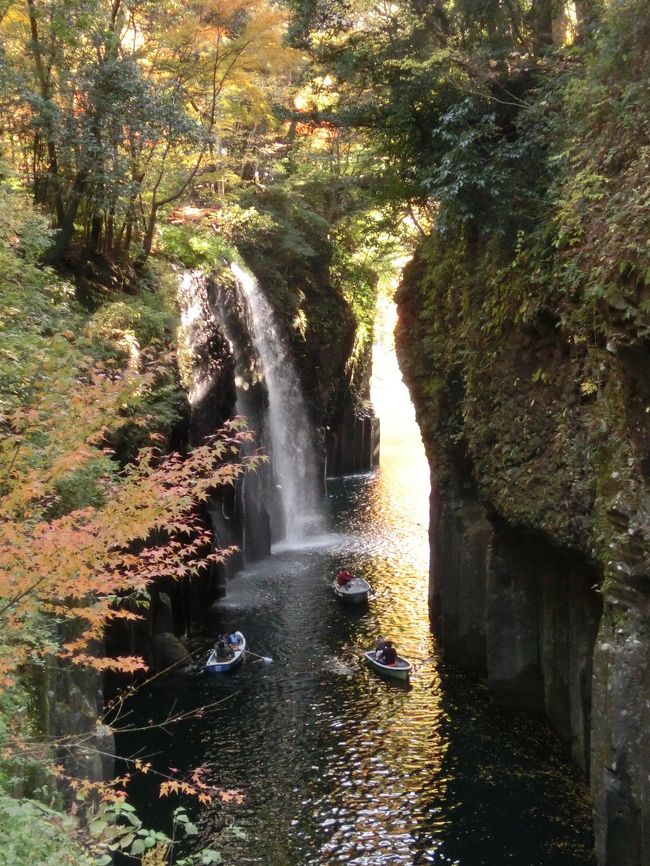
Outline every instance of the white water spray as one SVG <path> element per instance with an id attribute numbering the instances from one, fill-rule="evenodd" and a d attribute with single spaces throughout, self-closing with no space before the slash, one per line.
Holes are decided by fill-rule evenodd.
<path id="1" fill-rule="evenodd" d="M 202 339 L 214 318 L 206 294 L 204 273 L 199 270 L 183 272 L 179 284 L 179 297 L 182 329 L 179 334 L 179 342 L 188 356 L 194 358 Z M 205 396 L 211 385 L 210 373 L 205 366 L 195 362 L 191 365 L 188 389 L 188 399 L 191 406 L 198 404 Z"/>
<path id="2" fill-rule="evenodd" d="M 296 371 L 287 346 L 276 324 L 273 309 L 261 291 L 254 277 L 233 262 L 231 267 L 246 307 L 252 337 L 260 359 L 268 393 L 267 444 L 278 489 L 286 540 L 291 543 L 303 540 L 316 531 L 320 522 L 320 506 L 321 490 L 315 446 L 306 406 Z"/>

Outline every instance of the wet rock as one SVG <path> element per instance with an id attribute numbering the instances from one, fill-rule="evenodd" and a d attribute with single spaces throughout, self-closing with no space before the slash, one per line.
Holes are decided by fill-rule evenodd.
<path id="1" fill-rule="evenodd" d="M 434 542 L 434 551 L 439 555 L 432 557 L 431 608 L 435 632 L 447 658 L 461 664 L 482 671 L 487 670 L 486 597 L 487 593 L 486 576 L 493 530 L 482 508 L 476 503 L 466 503 L 450 507 L 446 504 L 432 530 L 438 540 Z M 447 543 L 441 544 L 443 537 Z"/>
<path id="2" fill-rule="evenodd" d="M 594 801 L 597 855 L 600 863 L 622 866 L 645 866 L 650 860 L 650 826 L 644 817 L 650 804 L 650 698 L 650 673 L 648 667 L 648 642 L 650 638 L 650 622 L 647 599 L 640 604 L 638 597 L 636 607 L 608 608 L 601 624 L 594 660 L 594 712 L 592 741 L 592 786 Z"/>
<path id="3" fill-rule="evenodd" d="M 155 635 L 152 641 L 152 662 L 154 671 L 161 671 L 171 667 L 180 667 L 189 664 L 191 657 L 185 646 L 175 635 L 170 632 L 165 632 Z"/>
<path id="4" fill-rule="evenodd" d="M 106 780 L 114 775 L 114 764 L 115 744 L 111 729 L 98 724 L 104 700 L 102 679 L 100 673 L 91 669 L 63 668 L 54 662 L 44 670 L 44 678 L 38 686 L 46 695 L 43 706 L 44 712 L 41 722 L 45 731 L 54 739 L 61 739 L 63 746 L 59 749 L 57 758 L 70 775 L 94 781 Z M 85 744 L 87 748 L 66 748 L 65 743 L 74 743 L 77 739 Z"/>
<path id="5" fill-rule="evenodd" d="M 368 471 L 374 468 L 379 463 L 379 419 L 375 417 L 370 409 L 363 414 L 350 408 L 345 412 L 342 420 L 335 429 L 330 429 L 326 438 L 327 450 L 327 475 L 340 475 Z"/>

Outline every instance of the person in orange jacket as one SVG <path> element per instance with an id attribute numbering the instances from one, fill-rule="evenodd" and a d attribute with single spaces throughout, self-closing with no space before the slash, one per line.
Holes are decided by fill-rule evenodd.
<path id="1" fill-rule="evenodd" d="M 353 580 L 353 576 L 345 569 L 342 569 L 338 574 L 336 578 L 337 585 L 342 586 L 346 586 Z"/>

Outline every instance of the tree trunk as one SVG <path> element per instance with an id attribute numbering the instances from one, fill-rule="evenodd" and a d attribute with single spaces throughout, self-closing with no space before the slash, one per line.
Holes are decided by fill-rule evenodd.
<path id="1" fill-rule="evenodd" d="M 46 261 L 53 263 L 59 262 L 68 249 L 74 230 L 74 225 L 81 199 L 86 185 L 88 174 L 88 170 L 84 170 L 78 173 L 72 188 L 66 212 L 60 228 L 56 236 L 54 243 L 46 255 Z"/>
<path id="2" fill-rule="evenodd" d="M 51 103 L 50 85 L 43 60 L 38 28 L 38 18 L 34 0 L 27 0 L 29 18 L 32 41 L 31 47 L 36 66 L 37 76 L 39 83 L 41 96 L 47 103 Z M 58 225 L 62 226 L 65 218 L 58 171 L 58 157 L 51 127 L 51 121 L 48 117 L 45 124 L 46 132 L 46 140 L 49 164 L 48 169 L 48 179 L 54 195 L 54 208 Z"/>
<path id="3" fill-rule="evenodd" d="M 533 0 L 532 7 L 533 31 L 533 48 L 535 56 L 543 56 L 553 41 L 553 7 L 552 0 Z"/>
<path id="4" fill-rule="evenodd" d="M 113 203 L 108 210 L 105 238 L 104 241 L 104 251 L 107 256 L 113 256 L 114 249 L 113 251 L 115 223 L 115 206 Z"/>
<path id="5" fill-rule="evenodd" d="M 149 256 L 152 248 L 157 216 L 158 206 L 154 201 L 151 206 L 149 217 L 147 223 L 146 231 L 143 246 L 144 254 L 143 258 L 146 260 Z"/>

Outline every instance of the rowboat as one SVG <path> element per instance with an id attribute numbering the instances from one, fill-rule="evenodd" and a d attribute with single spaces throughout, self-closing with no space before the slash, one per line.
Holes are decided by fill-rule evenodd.
<path id="1" fill-rule="evenodd" d="M 388 665 L 381 662 L 376 659 L 376 650 L 372 650 L 364 651 L 364 656 L 369 665 L 378 672 L 389 677 L 406 681 L 409 677 L 412 666 L 405 658 L 398 656 L 394 664 Z"/>
<path id="2" fill-rule="evenodd" d="M 243 634 L 239 631 L 234 633 L 238 639 L 238 643 L 230 646 L 234 654 L 229 658 L 222 658 L 218 657 L 216 647 L 212 649 L 208 657 L 205 667 L 206 672 L 210 674 L 225 673 L 231 670 L 239 664 L 243 659 L 246 648 L 246 640 Z"/>
<path id="3" fill-rule="evenodd" d="M 369 583 L 363 577 L 355 576 L 346 584 L 339 584 L 336 579 L 332 582 L 335 595 L 340 599 L 350 602 L 359 603 L 367 600 L 371 588 Z"/>

